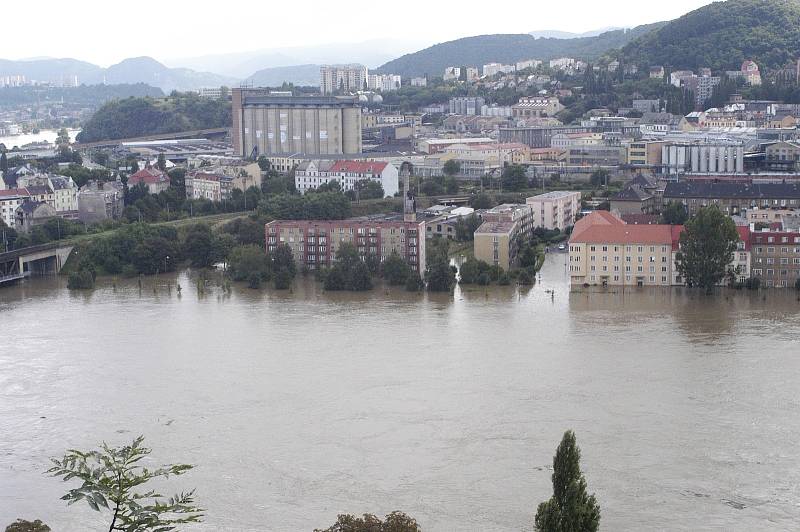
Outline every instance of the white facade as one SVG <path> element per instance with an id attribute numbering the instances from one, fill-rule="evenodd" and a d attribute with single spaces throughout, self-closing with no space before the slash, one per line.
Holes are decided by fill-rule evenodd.
<path id="1" fill-rule="evenodd" d="M 554 191 L 527 198 L 525 203 L 533 209 L 533 227 L 542 227 L 549 230 L 557 229 L 562 230 L 575 224 L 576 217 L 580 211 L 581 199 L 581 193 L 577 191 Z"/>
<path id="2" fill-rule="evenodd" d="M 512 117 L 512 108 L 509 106 L 505 106 L 489 105 L 483 104 L 480 111 L 481 116 Z"/>
<path id="3" fill-rule="evenodd" d="M 447 67 L 444 72 L 443 77 L 444 81 L 453 80 L 459 80 L 461 73 L 461 67 Z"/>
<path id="4" fill-rule="evenodd" d="M 424 77 L 414 77 L 416 78 L 412 78 L 410 83 L 412 87 L 423 87 L 427 86 L 427 79 Z"/>
<path id="5" fill-rule="evenodd" d="M 550 60 L 549 64 L 550 68 L 555 69 L 559 69 L 563 70 L 571 68 L 574 68 L 576 64 L 576 60 L 573 58 L 564 57 L 566 58 L 561 58 Z"/>
<path id="6" fill-rule="evenodd" d="M 490 63 L 483 66 L 483 77 L 491 77 L 503 73 L 509 73 L 513 72 L 515 68 L 514 65 L 506 65 L 499 63 Z"/>
<path id="7" fill-rule="evenodd" d="M 367 83 L 367 78 L 368 72 L 365 66 L 358 64 L 352 64 L 348 65 L 322 65 L 320 68 L 320 90 L 323 95 L 335 94 L 337 91 L 352 92 L 363 90 Z"/>
<path id="8" fill-rule="evenodd" d="M 710 144 L 673 145 L 662 146 L 662 161 L 669 174 L 680 174 L 684 173 L 701 174 L 744 174 L 744 147 L 740 145 Z"/>
<path id="9" fill-rule="evenodd" d="M 402 79 L 400 75 L 390 74 L 369 74 L 367 77 L 367 88 L 373 90 L 380 90 L 381 92 L 385 92 L 397 90 L 401 87 Z"/>
<path id="10" fill-rule="evenodd" d="M 383 189 L 385 197 L 393 197 L 399 190 L 399 171 L 394 165 L 383 162 L 311 160 L 300 165 L 295 171 L 295 189 L 302 194 L 334 181 L 338 183 L 341 190 L 345 192 L 355 190 L 356 184 L 361 181 L 368 180 L 379 182 Z"/>
<path id="11" fill-rule="evenodd" d="M 533 69 L 537 68 L 542 64 L 542 60 L 531 59 L 527 60 L 516 62 L 516 70 L 523 70 L 529 68 Z"/>
<path id="12" fill-rule="evenodd" d="M 30 198 L 30 197 L 25 189 L 13 189 L 0 192 L 0 216 L 5 224 L 10 228 L 14 228 L 16 224 L 16 210 L 22 203 Z"/>

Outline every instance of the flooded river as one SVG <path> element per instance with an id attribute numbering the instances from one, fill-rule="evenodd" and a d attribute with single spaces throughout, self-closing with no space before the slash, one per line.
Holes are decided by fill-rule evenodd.
<path id="1" fill-rule="evenodd" d="M 589 488 L 602 506 L 602 530 L 797 530 L 800 514 L 800 303 L 795 292 L 730 293 L 711 299 L 680 290 L 637 290 L 614 293 L 569 293 L 562 256 L 551 256 L 536 287 L 457 290 L 454 296 L 420 295 L 379 289 L 365 294 L 326 294 L 311 279 L 299 280 L 292 294 L 237 287 L 229 294 L 214 286 L 201 296 L 186 271 L 172 278 L 146 278 L 141 292 L 135 281 L 102 281 L 92 293 L 69 292 L 63 279 L 40 279 L 0 290 L 0 526 L 18 517 L 41 518 L 56 531 L 101 530 L 102 519 L 87 507 L 63 505 L 64 484 L 43 474 L 50 458 L 69 448 L 88 449 L 102 440 L 120 445 L 143 433 L 158 462 L 190 462 L 198 468 L 169 484 L 179 489 L 196 487 L 199 503 L 208 510 L 205 523 L 189 530 L 306 531 L 332 524 L 338 512 L 381 514 L 400 509 L 417 518 L 426 531 L 532 531 L 536 505 L 549 497 L 552 456 L 564 430 L 575 429 Z"/>

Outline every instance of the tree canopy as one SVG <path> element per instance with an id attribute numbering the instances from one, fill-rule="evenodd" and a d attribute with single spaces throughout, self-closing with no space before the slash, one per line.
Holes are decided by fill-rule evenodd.
<path id="1" fill-rule="evenodd" d="M 549 500 L 539 504 L 535 518 L 535 529 L 540 532 L 595 532 L 599 529 L 600 509 L 594 495 L 587 495 L 585 479 L 580 469 L 580 451 L 573 431 L 566 431 L 553 459 L 553 472 L 552 477 L 553 495 Z"/>
<path id="2" fill-rule="evenodd" d="M 677 254 L 677 269 L 688 285 L 703 288 L 707 294 L 711 293 L 714 286 L 724 279 L 728 273 L 739 240 L 739 236 L 733 220 L 720 211 L 716 204 L 701 208 L 694 217 L 688 220 L 680 237 L 680 249 Z"/>

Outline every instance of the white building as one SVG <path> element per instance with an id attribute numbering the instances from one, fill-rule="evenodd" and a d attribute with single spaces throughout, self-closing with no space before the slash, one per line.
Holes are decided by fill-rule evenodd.
<path id="1" fill-rule="evenodd" d="M 520 61 L 516 63 L 516 68 L 518 71 L 530 68 L 535 69 L 539 67 L 542 63 L 542 60 L 530 59 L 528 60 Z"/>
<path id="2" fill-rule="evenodd" d="M 12 189 L 0 190 L 0 216 L 7 227 L 14 228 L 16 224 L 16 209 L 25 201 L 30 199 L 30 195 L 26 189 Z"/>
<path id="3" fill-rule="evenodd" d="M 490 63 L 483 66 L 483 77 L 492 77 L 498 74 L 502 74 L 514 72 L 515 67 L 512 65 L 506 65 L 499 63 Z"/>
<path id="4" fill-rule="evenodd" d="M 413 77 L 410 82 L 412 87 L 423 87 L 427 86 L 427 79 L 424 77 Z"/>
<path id="5" fill-rule="evenodd" d="M 574 68 L 576 64 L 576 60 L 573 58 L 564 57 L 555 59 L 549 61 L 549 66 L 553 69 L 564 70 Z"/>
<path id="6" fill-rule="evenodd" d="M 466 80 L 469 82 L 474 82 L 480 80 L 480 75 L 478 67 L 466 67 Z"/>
<path id="7" fill-rule="evenodd" d="M 367 84 L 367 78 L 368 72 L 365 66 L 358 64 L 351 64 L 347 65 L 322 65 L 320 68 L 320 90 L 323 95 L 329 95 L 340 91 L 353 93 L 364 89 Z"/>
<path id="8" fill-rule="evenodd" d="M 198 93 L 201 98 L 210 99 L 221 99 L 223 94 L 222 87 L 203 87 L 198 90 Z"/>
<path id="9" fill-rule="evenodd" d="M 78 188 L 71 177 L 59 176 L 47 176 L 50 186 L 54 193 L 54 204 L 53 206 L 58 213 L 74 212 L 78 211 Z"/>
<path id="10" fill-rule="evenodd" d="M 444 72 L 443 77 L 444 81 L 454 80 L 458 80 L 461 75 L 461 67 L 447 67 Z"/>
<path id="11" fill-rule="evenodd" d="M 201 172 L 193 172 L 186 175 L 185 180 L 185 188 L 187 199 L 206 199 L 217 202 L 229 199 L 231 191 L 233 187 L 233 178 L 220 174 Z"/>
<path id="12" fill-rule="evenodd" d="M 550 230 L 554 229 L 563 230 L 574 225 L 581 206 L 581 193 L 577 191 L 554 191 L 527 198 L 525 203 L 533 209 L 533 227 L 542 227 Z"/>
<path id="13" fill-rule="evenodd" d="M 399 190 L 399 172 L 395 166 L 386 162 L 343 160 L 336 161 L 324 160 L 310 160 L 302 163 L 295 169 L 295 187 L 302 194 L 334 181 L 338 183 L 343 192 L 354 190 L 358 182 L 366 180 L 380 183 L 386 197 L 393 197 Z"/>
<path id="14" fill-rule="evenodd" d="M 367 77 L 367 87 L 371 90 L 380 90 L 381 92 L 385 92 L 397 90 L 401 87 L 402 79 L 400 75 L 390 74 L 369 74 Z"/>
<path id="15" fill-rule="evenodd" d="M 671 144 L 662 147 L 662 163 L 669 174 L 678 175 L 686 173 L 697 174 L 720 174 L 731 175 L 744 173 L 744 147 L 740 144 L 726 143 L 721 142 L 717 143 Z"/>
<path id="16" fill-rule="evenodd" d="M 481 116 L 512 117 L 512 108 L 509 106 L 499 106 L 495 104 L 489 105 L 485 104 L 481 106 L 480 112 Z"/>

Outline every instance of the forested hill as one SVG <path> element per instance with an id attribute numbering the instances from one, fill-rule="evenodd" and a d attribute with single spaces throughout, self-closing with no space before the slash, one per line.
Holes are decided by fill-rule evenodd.
<path id="1" fill-rule="evenodd" d="M 164 95 L 161 89 L 141 83 L 110 85 L 103 84 L 93 85 L 83 85 L 76 87 L 46 87 L 36 86 L 4 87 L 0 88 L 0 108 L 13 107 L 59 101 L 75 105 L 82 105 L 93 108 L 97 107 L 110 100 L 131 97 L 160 97 Z"/>
<path id="2" fill-rule="evenodd" d="M 209 128 L 230 127 L 232 122 L 231 103 L 226 100 L 205 99 L 193 94 L 181 94 L 163 98 L 130 98 L 108 102 L 99 109 L 83 126 L 82 131 L 76 139 L 80 142 L 90 142 L 128 138 Z"/>
<path id="3" fill-rule="evenodd" d="M 542 38 L 537 39 L 528 34 L 506 34 L 475 36 L 438 44 L 420 51 L 402 56 L 385 64 L 377 70 L 381 72 L 398 74 L 405 77 L 422 75 L 441 76 L 447 66 L 480 66 L 493 62 L 511 63 L 528 59 L 546 60 L 567 56 L 585 60 L 593 60 L 613 49 L 620 48 L 634 39 L 662 26 L 664 22 L 636 27 L 629 30 L 616 30 L 603 33 L 597 36 L 568 39 Z"/>
<path id="4" fill-rule="evenodd" d="M 716 2 L 691 12 L 667 24 L 628 43 L 619 54 L 624 64 L 632 63 L 644 68 L 654 65 L 662 65 L 671 69 L 694 69 L 708 67 L 714 70 L 738 70 L 745 59 L 755 60 L 762 69 L 769 71 L 779 69 L 797 60 L 800 55 L 800 0 L 729 0 L 725 2 Z"/>

